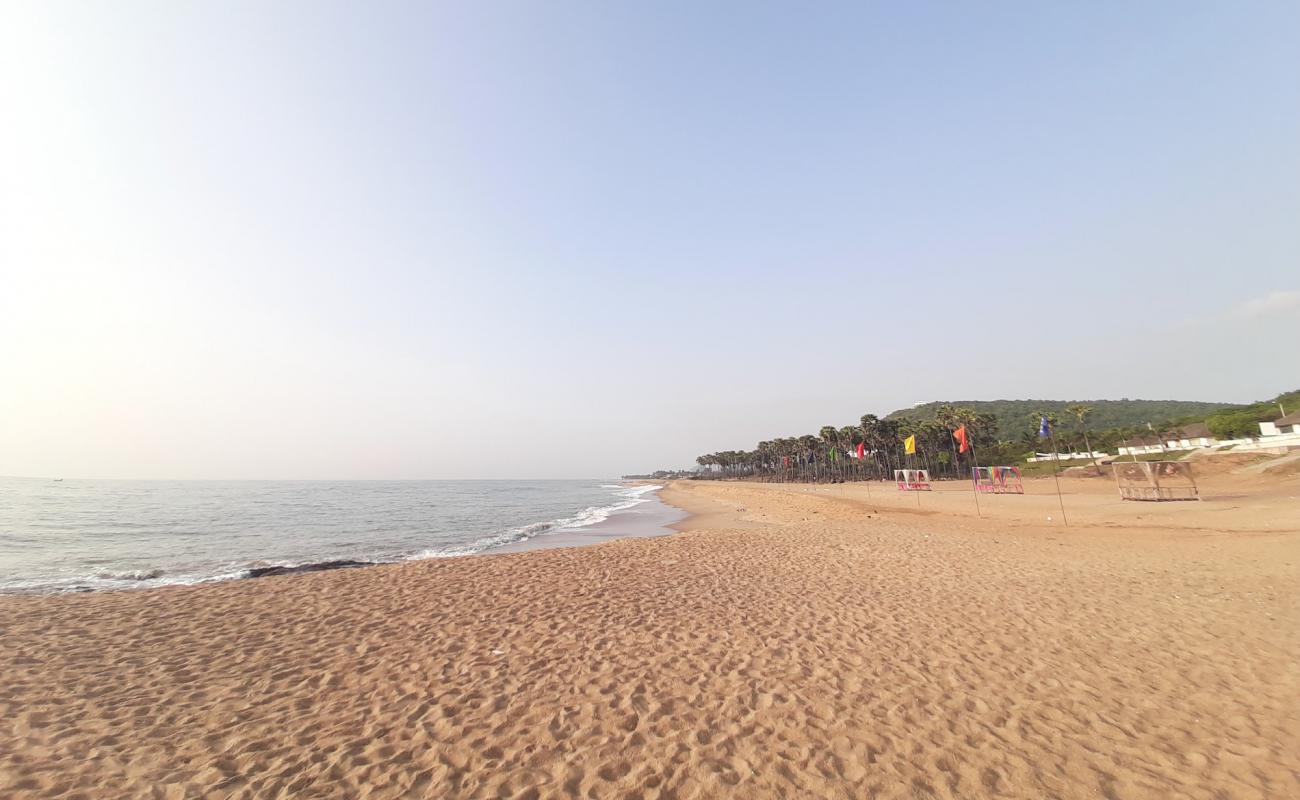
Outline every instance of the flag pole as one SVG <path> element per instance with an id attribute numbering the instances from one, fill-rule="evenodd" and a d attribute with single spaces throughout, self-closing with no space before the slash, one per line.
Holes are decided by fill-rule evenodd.
<path id="1" fill-rule="evenodd" d="M 869 503 L 871 500 L 871 496 L 870 487 L 872 478 L 865 466 L 866 455 L 865 446 L 863 446 L 861 457 L 859 459 L 859 463 L 866 485 Z"/>
<path id="2" fill-rule="evenodd" d="M 922 456 L 917 452 L 913 452 L 913 467 L 916 467 L 916 462 L 921 460 Z M 916 490 L 917 504 L 918 509 L 921 508 L 921 494 L 920 490 Z M 926 462 L 922 461 L 923 465 Z"/>
<path id="3" fill-rule="evenodd" d="M 916 450 L 916 446 L 915 433 L 905 438 L 903 442 L 904 446 L 903 459 L 905 466 L 902 474 L 904 483 L 908 486 L 908 490 L 916 492 L 917 498 L 917 507 L 921 508 L 920 490 L 912 488 L 912 484 L 916 482 L 909 479 L 906 473 L 909 471 L 915 472 Z M 909 451 L 909 438 L 911 441 L 911 448 Z"/>
<path id="4" fill-rule="evenodd" d="M 1058 469 L 1059 454 L 1054 435 L 1054 431 L 1049 423 L 1048 430 L 1052 447 L 1052 459 L 1054 479 L 1063 522 L 1065 527 L 1068 527 L 1068 520 L 1063 503 L 1063 500 L 1059 484 L 1059 467 Z"/>
<path id="5" fill-rule="evenodd" d="M 918 509 L 921 508 L 921 494 L 920 490 L 916 490 L 917 501 L 917 505 Z M 914 459 L 919 459 L 922 457 L 914 453 Z M 922 462 L 923 464 L 926 462 Z M 928 468 L 926 471 L 928 472 Z"/>
<path id="6" fill-rule="evenodd" d="M 970 443 L 969 447 L 971 451 L 974 464 L 975 473 L 971 477 L 971 483 L 977 511 L 977 517 L 982 519 L 982 513 L 980 509 L 979 494 L 977 483 L 975 479 L 979 467 L 978 460 L 974 445 Z"/>

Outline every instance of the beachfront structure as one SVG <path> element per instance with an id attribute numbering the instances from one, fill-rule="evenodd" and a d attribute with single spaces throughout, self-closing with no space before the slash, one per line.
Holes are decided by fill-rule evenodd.
<path id="1" fill-rule="evenodd" d="M 1169 449 L 1162 440 L 1154 436 L 1142 436 L 1124 440 L 1118 448 L 1118 455 L 1123 456 L 1129 456 L 1162 453 Z"/>
<path id="2" fill-rule="evenodd" d="M 1160 436 L 1152 435 L 1132 438 L 1124 441 L 1118 449 L 1118 455 L 1123 456 L 1154 454 L 1172 450 L 1176 451 L 1215 447 L 1221 444 L 1203 423 L 1195 423 L 1164 434 Z"/>
<path id="3" fill-rule="evenodd" d="M 1260 436 L 1250 449 L 1265 450 L 1272 452 L 1283 452 L 1300 448 L 1300 412 L 1293 412 L 1270 422 L 1259 422 Z"/>
<path id="4" fill-rule="evenodd" d="M 1027 462 L 1037 462 L 1062 461 L 1083 460 L 1106 459 L 1112 457 L 1108 453 L 1099 451 L 1087 452 L 1077 452 L 1057 453 L 1038 453 L 1026 459 Z"/>
<path id="5" fill-rule="evenodd" d="M 1179 449 L 1183 450 L 1204 447 L 1212 447 L 1218 444 L 1217 440 L 1204 423 L 1195 423 L 1181 428 L 1171 437 L 1165 440 L 1165 444 L 1168 449 Z"/>
<path id="6" fill-rule="evenodd" d="M 1300 435 L 1300 412 L 1295 412 L 1270 422 L 1260 422 L 1259 425 L 1261 437 L 1272 437 L 1279 436 Z"/>

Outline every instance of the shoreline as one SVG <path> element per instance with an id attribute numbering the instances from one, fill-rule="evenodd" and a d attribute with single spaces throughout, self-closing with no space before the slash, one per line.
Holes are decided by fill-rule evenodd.
<path id="1" fill-rule="evenodd" d="M 661 498 L 686 512 L 671 535 L 475 558 L 453 558 L 153 591 L 0 597 L 0 624 L 9 646 L 0 650 L 0 795 L 17 799 L 98 795 L 111 784 L 118 796 L 371 796 L 666 798 L 747 797 L 1147 797 L 1289 796 L 1300 770 L 1300 723 L 1293 710 L 1300 679 L 1300 537 L 1289 530 L 1297 510 L 1295 485 L 1159 511 L 1096 498 L 1084 504 L 1077 530 L 1029 519 L 1055 495 L 1025 496 L 1021 516 L 1003 519 L 875 507 L 850 490 L 702 481 L 668 483 Z M 937 508 L 964 498 L 938 491 L 924 500 Z M 1107 530 L 1115 511 L 1145 518 Z M 1219 531 L 1222 519 L 1248 531 Z"/>
<path id="2" fill-rule="evenodd" d="M 589 524 L 572 527 L 558 527 L 472 552 L 389 558 L 376 560 L 344 557 L 284 563 L 249 562 L 249 566 L 199 580 L 148 583 L 158 576 L 151 572 L 135 579 L 137 585 L 103 586 L 74 586 L 56 589 L 44 588 L 0 588 L 0 598 L 11 596 L 47 596 L 89 594 L 112 592 L 141 592 L 180 587 L 210 587 L 223 584 L 272 577 L 285 577 L 343 570 L 392 566 L 423 561 L 474 557 L 538 551 L 559 548 L 585 547 L 626 538 L 649 538 L 671 535 L 684 513 L 660 499 L 664 484 L 651 481 L 619 481 L 627 487 L 654 486 L 659 488 L 639 496 L 633 505 L 608 511 L 605 517 Z"/>
<path id="3" fill-rule="evenodd" d="M 476 553 L 471 556 L 499 555 L 509 553 L 532 552 L 558 548 L 587 547 L 624 539 L 654 538 L 672 534 L 682 512 L 662 499 L 664 484 L 628 482 L 631 486 L 652 485 L 661 487 L 645 494 L 649 499 L 632 507 L 613 512 L 604 520 L 579 528 L 560 528 L 518 541 L 504 544 Z"/>

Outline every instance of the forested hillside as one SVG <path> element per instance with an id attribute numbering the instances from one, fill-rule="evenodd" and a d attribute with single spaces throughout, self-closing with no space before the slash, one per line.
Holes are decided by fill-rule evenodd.
<path id="1" fill-rule="evenodd" d="M 884 418 L 868 413 L 846 426 L 824 425 L 814 433 L 759 441 L 753 450 L 729 450 L 699 455 L 695 477 L 824 482 L 887 478 L 898 468 L 925 468 L 938 478 L 968 477 L 979 453 L 985 464 L 1015 465 L 1043 448 L 1054 446 L 1061 452 L 1114 452 L 1123 442 L 1161 443 L 1180 439 L 1184 425 L 1203 424 L 1217 437 L 1258 435 L 1258 422 L 1276 419 L 1288 411 L 1300 410 L 1300 392 L 1291 392 L 1251 405 L 1190 401 L 1113 400 L 1076 401 L 1018 400 L 935 402 L 893 412 Z M 1049 418 L 1051 441 L 1039 438 L 1039 417 Z"/>
<path id="2" fill-rule="evenodd" d="M 1040 412 L 1055 412 L 1063 418 L 1068 417 L 1064 410 L 1070 405 L 1083 404 L 1092 408 L 1087 424 L 1094 430 L 1141 427 L 1149 423 L 1156 426 L 1167 422 L 1202 421 L 1219 410 L 1245 408 L 1235 404 L 1193 401 L 1159 400 L 997 400 L 989 401 L 971 400 L 932 402 L 892 412 L 885 419 L 914 421 L 932 418 L 940 407 L 948 403 L 980 413 L 993 415 L 997 420 L 996 439 L 1013 442 L 1036 428 L 1035 415 Z"/>

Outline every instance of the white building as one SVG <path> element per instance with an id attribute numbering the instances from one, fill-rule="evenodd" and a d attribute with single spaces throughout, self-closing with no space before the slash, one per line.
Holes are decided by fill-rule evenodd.
<path id="1" fill-rule="evenodd" d="M 1185 426 L 1178 431 L 1175 438 L 1168 439 L 1165 444 L 1168 449 L 1183 450 L 1215 446 L 1218 442 L 1205 424 L 1201 423 L 1196 423 L 1191 425 Z"/>
<path id="2" fill-rule="evenodd" d="M 1118 455 L 1123 456 L 1131 456 L 1152 454 L 1164 452 L 1169 448 L 1161 442 L 1159 438 L 1153 435 L 1137 437 L 1123 441 L 1117 449 Z"/>
<path id="3" fill-rule="evenodd" d="M 1091 453 L 1084 451 L 1076 451 L 1065 453 L 1037 453 L 1033 456 L 1026 459 L 1029 463 L 1038 462 L 1084 460 L 1106 459 L 1111 457 L 1107 452 L 1095 451 Z"/>
<path id="4" fill-rule="evenodd" d="M 1261 437 L 1290 436 L 1300 435 L 1300 412 L 1294 412 L 1271 422 L 1259 422 Z"/>
<path id="5" fill-rule="evenodd" d="M 1184 451 L 1200 448 L 1217 447 L 1220 443 L 1203 423 L 1196 423 L 1182 427 L 1175 432 L 1168 433 L 1162 438 L 1152 434 L 1123 441 L 1118 450 L 1119 456 L 1130 456 L 1160 453 L 1171 451 Z"/>

